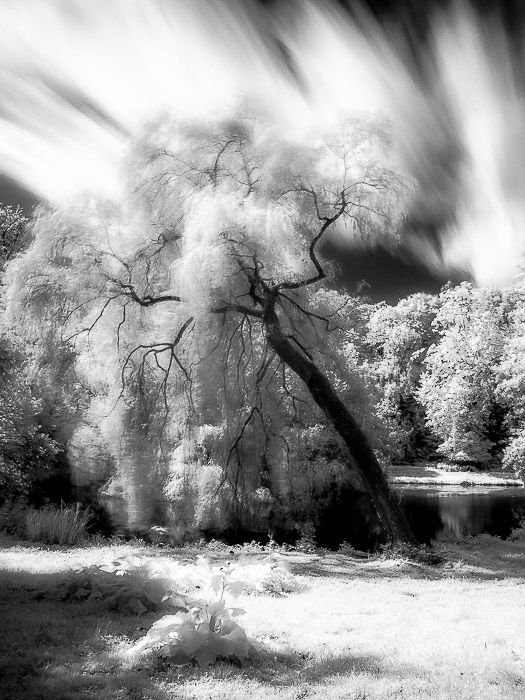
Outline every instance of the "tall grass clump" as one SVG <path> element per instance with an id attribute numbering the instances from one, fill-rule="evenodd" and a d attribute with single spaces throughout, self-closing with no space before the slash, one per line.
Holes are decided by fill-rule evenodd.
<path id="1" fill-rule="evenodd" d="M 82 509 L 79 503 L 72 507 L 61 503 L 60 509 L 54 506 L 48 506 L 41 509 L 28 509 L 25 518 L 25 534 L 28 539 L 34 541 L 41 541 L 51 544 L 69 545 L 77 542 L 87 535 L 87 529 L 92 517 L 89 507 Z"/>

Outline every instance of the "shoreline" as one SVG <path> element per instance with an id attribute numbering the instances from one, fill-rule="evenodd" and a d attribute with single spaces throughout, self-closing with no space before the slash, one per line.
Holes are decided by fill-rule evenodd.
<path id="1" fill-rule="evenodd" d="M 477 486 L 488 487 L 523 488 L 525 485 L 523 481 L 515 477 L 510 477 L 504 472 L 492 472 L 448 471 L 425 464 L 418 464 L 414 465 L 395 465 L 389 468 L 390 483 L 394 486 L 398 485 L 411 486 L 449 486 L 464 487 Z"/>

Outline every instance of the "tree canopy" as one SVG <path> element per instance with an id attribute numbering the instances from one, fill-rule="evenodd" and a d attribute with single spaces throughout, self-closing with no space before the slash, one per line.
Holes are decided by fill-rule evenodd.
<path id="1" fill-rule="evenodd" d="M 127 417 L 139 431 L 152 429 L 139 406 L 149 401 L 148 416 L 155 405 L 164 407 L 163 429 L 171 409 L 171 391 L 184 398 L 182 411 L 192 428 L 220 415 L 231 438 L 226 464 L 226 479 L 238 501 L 242 443 L 251 423 L 258 422 L 266 440 L 287 443 L 281 425 L 290 413 L 299 422 L 301 400 L 315 413 L 323 413 L 350 453 L 350 467 L 360 475 L 391 538 L 407 528 L 367 439 L 335 389 L 340 359 L 327 340 L 331 333 L 345 334 L 337 321 L 341 311 L 315 295 L 330 274 L 320 248 L 325 236 L 333 234 L 371 237 L 395 235 L 406 183 L 390 162 L 388 126 L 379 120 L 354 119 L 343 124 L 335 142 L 317 135 L 308 148 L 252 116 L 214 124 L 159 123 L 135 148 L 128 197 L 120 202 L 90 202 L 70 210 L 42 211 L 33 224 L 34 242 L 30 251 L 13 267 L 9 295 L 12 313 L 22 304 L 33 309 L 33 320 L 46 323 L 63 342 L 74 344 L 80 359 L 96 355 L 96 383 L 100 384 L 106 367 L 106 394 L 117 369 L 120 375 L 119 399 L 129 406 Z M 209 378 L 211 369 L 224 385 L 220 392 Z M 352 387 L 339 380 L 342 395 Z"/>
<path id="2" fill-rule="evenodd" d="M 509 290 L 473 289 L 471 285 L 447 286 L 439 296 L 416 294 L 394 305 L 374 304 L 336 289 L 334 264 L 323 257 L 323 242 L 329 237 L 395 240 L 412 190 L 391 154 L 388 124 L 378 118 L 354 118 L 342 124 L 336 140 L 315 133 L 309 145 L 249 114 L 242 118 L 195 124 L 162 120 L 152 125 L 130 152 L 126 191 L 119 199 L 85 198 L 65 207 L 39 209 L 28 226 L 30 245 L 10 261 L 5 275 L 5 337 L 24 352 L 23 373 L 31 400 L 49 420 L 46 434 L 63 446 L 77 486 L 94 484 L 127 502 L 127 525 L 137 530 L 167 519 L 178 527 L 221 532 L 235 527 L 283 529 L 315 518 L 348 488 L 366 492 L 388 541 L 411 540 L 411 534 L 384 472 L 389 463 L 431 458 L 484 466 L 520 464 L 523 426 L 521 366 L 522 294 L 520 284 Z"/>

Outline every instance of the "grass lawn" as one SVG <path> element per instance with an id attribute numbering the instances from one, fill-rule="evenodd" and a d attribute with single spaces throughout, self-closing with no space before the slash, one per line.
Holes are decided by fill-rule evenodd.
<path id="1" fill-rule="evenodd" d="M 149 558 L 168 557 L 193 561 L 197 550 L 157 548 L 135 544 L 64 548 L 31 546 L 5 536 L 0 541 L 0 699 L 141 699 L 196 698 L 203 699 L 338 698 L 352 699 L 415 698 L 488 700 L 522 698 L 525 694 L 525 537 L 511 542 L 483 536 L 446 547 L 446 563 L 432 567 L 391 559 L 360 559 L 338 553 L 284 554 L 304 588 L 281 597 L 243 594 L 240 605 L 247 611 L 239 620 L 249 635 L 264 643 L 269 651 L 256 664 L 240 668 L 223 662 L 207 669 L 188 666 L 170 666 L 147 657 L 131 663 L 123 653 L 162 613 L 133 616 L 105 612 L 97 602 L 36 600 L 34 590 L 50 588 L 75 567 L 110 561 L 130 553 Z M 217 561 L 227 560 L 228 549 L 208 553 Z"/>

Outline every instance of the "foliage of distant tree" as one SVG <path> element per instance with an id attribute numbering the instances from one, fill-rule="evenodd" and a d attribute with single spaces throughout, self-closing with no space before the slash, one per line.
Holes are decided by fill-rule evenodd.
<path id="1" fill-rule="evenodd" d="M 501 353 L 501 359 L 497 368 L 497 399 L 506 410 L 505 417 L 505 424 L 508 434 L 502 455 L 502 462 L 503 466 L 516 472 L 522 479 L 525 475 L 525 298 L 525 292 L 521 285 L 516 292 L 519 299 L 507 316 L 508 329 Z"/>
<path id="2" fill-rule="evenodd" d="M 0 204 L 0 275 L 6 264 L 13 259 L 16 254 L 22 250 L 26 237 L 26 225 L 28 220 L 23 213 L 21 207 L 15 207 Z"/>
<path id="3" fill-rule="evenodd" d="M 47 495 L 46 483 L 56 475 L 63 451 L 48 426 L 41 425 L 45 422 L 42 403 L 36 395 L 26 374 L 25 357 L 21 348 L 9 341 L 5 333 L 0 338 L 0 500 L 28 499 L 36 502 Z M 26 228 L 27 220 L 19 207 L 0 205 L 0 289 L 3 284 L 3 274 L 5 267 L 22 249 L 27 240 Z"/>
<path id="4" fill-rule="evenodd" d="M 69 348 L 63 347 L 58 351 L 57 343 L 50 341 L 56 329 L 52 316 L 42 308 L 42 319 L 37 325 L 22 327 L 3 322 L 0 334 L 0 497 L 3 501 L 21 500 L 36 506 L 49 502 L 60 503 L 61 499 L 70 500 L 73 495 L 73 487 L 66 450 L 78 405 L 79 393 L 72 375 L 74 356 Z M 5 267 L 25 250 L 30 242 L 30 227 L 20 208 L 0 205 L 0 281 L 3 293 L 0 302 L 5 306 L 6 298 Z"/>
<path id="5" fill-rule="evenodd" d="M 498 377 L 497 368 L 502 359 L 505 337 L 508 332 L 509 316 L 521 296 L 515 290 L 474 289 L 468 282 L 454 287 L 445 288 L 441 294 L 438 313 L 433 324 L 439 339 L 430 349 L 425 360 L 425 369 L 417 395 L 425 407 L 428 424 L 440 439 L 438 452 L 454 462 L 481 465 L 490 464 L 502 449 L 497 438 L 504 428 L 501 424 L 505 411 L 498 401 Z"/>
<path id="6" fill-rule="evenodd" d="M 4 500 L 27 499 L 36 504 L 51 491 L 45 486 L 55 476 L 55 491 L 58 491 L 56 479 L 62 455 L 61 446 L 41 424 L 42 405 L 35 397 L 17 365 L 21 358 L 5 341 L 0 342 L 0 499 Z"/>
<path id="7" fill-rule="evenodd" d="M 372 352 L 369 362 L 376 384 L 380 387 L 380 396 L 375 409 L 381 423 L 387 431 L 386 453 L 389 458 L 398 462 L 409 462 L 429 456 L 436 446 L 425 420 L 424 407 L 416 398 L 427 352 L 437 338 L 433 324 L 439 305 L 439 300 L 431 295 L 416 294 L 400 301 L 396 306 L 377 304 L 370 317 L 366 341 Z"/>

